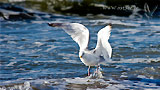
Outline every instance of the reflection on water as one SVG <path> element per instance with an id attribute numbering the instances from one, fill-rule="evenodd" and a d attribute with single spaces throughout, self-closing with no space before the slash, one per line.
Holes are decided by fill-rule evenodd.
<path id="1" fill-rule="evenodd" d="M 118 89 L 160 89 L 160 36 L 160 25 L 159 18 L 154 18 L 149 20 L 143 19 L 131 19 L 127 17 L 105 16 L 93 16 L 89 18 L 87 17 L 77 17 L 57 15 L 45 14 L 48 16 L 37 20 L 19 21 L 11 21 L 3 20 L 1 21 L 0 42 L 0 89 L 18 89 L 22 90 L 31 89 L 37 90 L 38 89 L 42 90 L 47 89 L 111 89 L 115 90 Z M 102 69 L 103 78 L 99 79 L 93 79 L 87 78 L 87 67 L 80 61 L 78 57 L 78 53 L 79 47 L 62 29 L 52 28 L 47 25 L 48 22 L 75 22 L 84 24 L 88 28 L 90 32 L 91 37 L 90 48 L 94 48 L 98 39 L 96 35 L 99 29 L 103 28 L 106 24 L 111 23 L 113 24 L 113 27 L 110 40 L 109 41 L 113 49 L 112 61 L 100 66 Z M 92 73 L 94 72 L 95 68 L 92 66 Z"/>

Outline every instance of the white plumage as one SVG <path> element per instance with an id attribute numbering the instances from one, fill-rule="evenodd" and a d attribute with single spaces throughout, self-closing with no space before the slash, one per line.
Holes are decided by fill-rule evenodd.
<path id="1" fill-rule="evenodd" d="M 70 35 L 75 42 L 78 43 L 78 44 L 80 48 L 79 52 L 79 56 L 82 62 L 87 66 L 89 66 L 88 71 L 88 75 L 90 75 L 90 66 L 97 66 L 97 69 L 99 65 L 104 62 L 110 59 L 112 54 L 112 49 L 109 42 L 108 41 L 108 40 L 110 36 L 111 29 L 111 25 L 106 26 L 99 31 L 98 34 L 98 38 L 96 48 L 92 50 L 88 50 L 89 35 L 89 31 L 84 25 L 77 23 L 49 23 L 49 26 L 56 27 L 61 27 L 66 33 Z"/>

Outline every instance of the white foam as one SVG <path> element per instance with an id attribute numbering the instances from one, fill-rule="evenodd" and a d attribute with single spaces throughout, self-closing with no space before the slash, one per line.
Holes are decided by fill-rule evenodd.
<path id="1" fill-rule="evenodd" d="M 160 62 L 160 58 L 135 58 L 131 59 L 122 59 L 119 61 L 112 61 L 108 63 L 147 63 L 156 62 Z"/>
<path id="2" fill-rule="evenodd" d="M 5 66 L 14 66 L 14 64 L 18 63 L 16 62 L 11 62 Z"/>
<path id="3" fill-rule="evenodd" d="M 51 47 L 44 51 L 48 52 L 54 49 L 55 48 L 56 48 L 58 47 L 53 45 L 49 45 L 47 46 Z"/>
<path id="4" fill-rule="evenodd" d="M 107 90 L 111 90 L 128 89 L 147 89 L 158 90 L 160 89 L 159 85 L 158 87 L 155 83 L 150 83 L 146 84 L 146 82 L 142 82 L 138 81 L 135 83 L 133 81 L 127 80 L 121 80 L 119 81 L 111 79 L 106 80 L 104 79 L 97 79 L 83 78 L 78 77 L 74 78 L 70 78 L 54 79 L 49 79 L 47 80 L 41 79 L 26 81 L 23 82 L 25 83 L 13 84 L 13 81 L 10 86 L 4 87 L 6 86 L 0 87 L 0 90 L 18 90 L 27 90 L 38 89 L 42 90 L 47 88 L 45 87 L 50 87 L 52 89 L 78 89 L 97 90 L 103 89 Z"/>
<path id="5" fill-rule="evenodd" d="M 43 45 L 43 43 L 41 42 L 34 42 L 35 45 L 39 47 Z"/>

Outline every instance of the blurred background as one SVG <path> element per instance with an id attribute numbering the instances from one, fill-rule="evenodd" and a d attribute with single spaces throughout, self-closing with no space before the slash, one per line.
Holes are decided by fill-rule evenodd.
<path id="1" fill-rule="evenodd" d="M 140 17 L 144 17 L 142 16 L 148 17 L 152 16 L 155 17 L 159 17 L 160 15 L 160 9 L 158 5 L 160 2 L 160 0 L 0 0 L 1 4 L 1 9 L 3 8 L 7 8 L 10 10 L 11 10 L 15 11 L 20 9 L 20 7 L 19 8 L 19 9 L 12 5 L 17 5 L 22 7 L 31 8 L 29 9 L 37 10 L 50 13 L 57 13 L 67 15 L 76 15 L 85 16 L 89 14 L 90 15 L 95 15 L 102 14 L 107 15 L 126 16 L 130 16 L 134 14 L 135 16 Z M 11 3 L 5 6 L 4 5 L 3 7 L 4 3 Z M 1 13 L 3 13 L 2 10 Z"/>

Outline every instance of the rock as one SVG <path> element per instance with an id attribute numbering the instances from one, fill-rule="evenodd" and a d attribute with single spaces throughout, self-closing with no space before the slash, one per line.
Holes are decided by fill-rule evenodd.
<path id="1" fill-rule="evenodd" d="M 32 12 L 24 8 L 14 5 L 7 3 L 0 3 L 0 16 L 6 20 L 15 20 L 13 21 L 17 20 L 21 20 L 36 19 L 37 18 L 35 14 L 35 13 Z"/>

